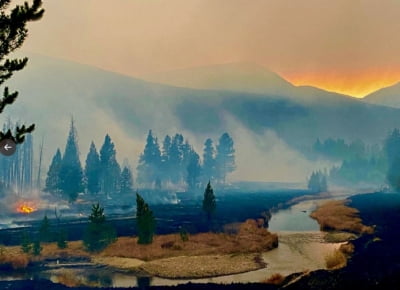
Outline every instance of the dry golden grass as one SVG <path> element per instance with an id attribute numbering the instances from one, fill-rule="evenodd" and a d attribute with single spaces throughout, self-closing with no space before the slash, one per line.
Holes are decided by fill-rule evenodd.
<path id="1" fill-rule="evenodd" d="M 338 250 L 335 250 L 334 252 L 325 257 L 325 260 L 327 269 L 338 269 L 343 267 L 346 266 L 347 262 L 347 259 L 345 255 L 342 251 Z"/>
<path id="2" fill-rule="evenodd" d="M 183 242 L 178 234 L 174 234 L 155 236 L 152 244 L 148 245 L 137 245 L 137 238 L 131 237 L 122 237 L 101 252 L 100 256 L 135 258 L 147 261 L 164 258 L 180 256 L 193 256 L 240 253 L 250 253 L 268 251 L 278 246 L 278 239 L 277 235 L 269 233 L 267 229 L 259 226 L 255 220 L 247 220 L 245 223 L 241 224 L 237 234 L 231 235 L 223 233 L 202 233 L 191 235 L 188 241 Z"/>
<path id="3" fill-rule="evenodd" d="M 256 270 L 265 267 L 265 263 L 258 263 L 257 254 L 240 254 L 238 255 L 215 255 L 193 256 L 186 256 L 166 258 L 144 263 L 138 268 L 152 275 L 165 278 L 180 279 L 184 279 L 213 277 L 230 274 L 236 274 Z"/>
<path id="4" fill-rule="evenodd" d="M 318 221 L 320 226 L 321 230 L 327 231 L 334 230 L 342 231 L 346 231 L 358 234 L 373 233 L 373 228 L 362 224 L 362 221 L 359 217 L 359 211 L 346 205 L 346 201 L 328 201 L 317 208 L 310 216 Z"/>
<path id="5" fill-rule="evenodd" d="M 25 269 L 28 265 L 30 261 L 30 260 L 29 256 L 21 251 L 20 247 L 2 247 L 2 249 L 0 255 L 0 265 L 7 266 L 11 266 L 14 270 L 21 269 Z"/>
<path id="6" fill-rule="evenodd" d="M 347 244 L 342 244 L 339 249 L 346 257 L 350 257 L 354 252 L 355 247 L 354 246 L 352 243 L 345 243 Z"/>
<path id="7" fill-rule="evenodd" d="M 41 253 L 40 258 L 45 259 L 49 258 L 54 259 L 61 259 L 75 257 L 90 257 L 90 253 L 86 252 L 84 247 L 82 243 L 82 241 L 70 241 L 72 242 L 68 242 L 68 247 L 64 249 L 60 249 L 58 248 L 56 243 L 43 243 L 42 246 L 43 248 Z"/>
<path id="8" fill-rule="evenodd" d="M 260 282 L 262 283 L 278 285 L 281 285 L 283 282 L 285 278 L 284 276 L 279 273 L 273 273 L 269 278 L 262 281 Z"/>

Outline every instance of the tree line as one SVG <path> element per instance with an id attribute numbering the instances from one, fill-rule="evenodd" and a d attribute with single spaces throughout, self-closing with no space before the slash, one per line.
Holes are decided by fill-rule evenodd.
<path id="1" fill-rule="evenodd" d="M 198 188 L 210 181 L 214 181 L 220 183 L 225 183 L 227 175 L 235 170 L 235 152 L 233 140 L 228 133 L 222 134 L 218 141 L 217 146 L 214 146 L 213 140 L 209 138 L 205 141 L 202 158 L 202 163 L 200 157 L 188 140 L 184 138 L 182 134 L 177 134 L 173 137 L 166 135 L 162 143 L 161 149 L 158 140 L 150 130 L 148 133 L 144 150 L 139 159 L 139 163 L 137 167 L 137 182 L 149 188 L 153 188 L 185 186 L 190 189 Z"/>
<path id="2" fill-rule="evenodd" d="M 235 170 L 235 152 L 233 140 L 228 133 L 221 134 L 216 147 L 210 138 L 205 141 L 202 160 L 191 144 L 180 133 L 172 137 L 165 135 L 161 149 L 157 139 L 149 129 L 143 153 L 139 157 L 137 169 L 136 187 L 155 189 L 185 188 L 189 190 L 198 188 L 210 181 L 225 183 L 227 175 Z M 82 167 L 79 156 L 78 139 L 74 122 L 72 119 L 64 153 L 57 149 L 53 157 L 47 173 L 44 191 L 74 202 L 80 192 L 94 195 L 101 194 L 108 196 L 133 193 L 133 174 L 129 165 L 124 165 L 122 169 L 116 158 L 116 148 L 109 135 L 105 136 L 103 144 L 98 152 L 94 142 L 91 143 L 84 167 Z"/>

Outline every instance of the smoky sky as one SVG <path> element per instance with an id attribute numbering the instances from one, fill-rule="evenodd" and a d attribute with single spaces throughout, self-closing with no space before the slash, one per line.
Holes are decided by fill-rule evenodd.
<path id="1" fill-rule="evenodd" d="M 221 63 L 243 61 L 255 62 L 275 71 L 294 83 L 303 84 L 307 82 L 332 83 L 336 86 L 361 86 L 378 78 L 381 86 L 388 82 L 400 81 L 400 20 L 400 2 L 396 0 L 306 0 L 302 1 L 284 0 L 115 0 L 58 0 L 45 2 L 46 14 L 41 21 L 30 25 L 30 35 L 23 50 L 67 59 L 134 76 L 138 76 L 154 72 Z M 374 74 L 373 80 L 365 75 Z M 329 75 L 329 81 L 323 78 Z"/>

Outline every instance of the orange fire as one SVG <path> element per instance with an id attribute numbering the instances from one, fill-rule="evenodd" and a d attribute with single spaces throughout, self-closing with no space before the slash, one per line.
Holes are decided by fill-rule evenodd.
<path id="1" fill-rule="evenodd" d="M 24 214 L 29 214 L 37 210 L 37 209 L 33 204 L 26 202 L 22 203 L 17 206 L 17 212 Z"/>

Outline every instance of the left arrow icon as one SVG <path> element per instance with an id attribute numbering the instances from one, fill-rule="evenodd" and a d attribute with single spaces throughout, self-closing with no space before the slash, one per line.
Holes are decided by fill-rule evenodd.
<path id="1" fill-rule="evenodd" d="M 5 139 L 0 142 L 0 153 L 6 156 L 10 156 L 15 153 L 16 149 L 16 145 L 14 141 L 10 139 Z"/>

